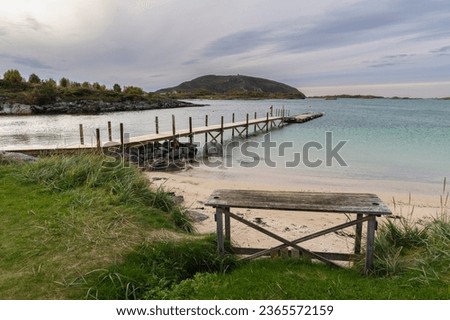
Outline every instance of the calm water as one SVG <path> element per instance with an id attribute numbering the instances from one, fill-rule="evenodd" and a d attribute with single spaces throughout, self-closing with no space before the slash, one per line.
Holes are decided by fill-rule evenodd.
<path id="1" fill-rule="evenodd" d="M 250 149 L 252 155 L 257 154 L 260 160 L 257 170 L 263 170 L 285 176 L 313 176 L 367 180 L 389 180 L 440 183 L 444 177 L 450 177 L 450 101 L 432 100 L 400 100 L 378 99 L 374 100 L 342 99 L 328 101 L 311 99 L 305 100 L 221 101 L 199 101 L 211 105 L 203 107 L 163 110 L 153 110 L 129 113 L 125 112 L 92 116 L 16 116 L 0 117 L 0 149 L 21 146 L 59 146 L 79 143 L 78 126 L 81 122 L 85 127 L 86 141 L 93 141 L 94 128 L 100 128 L 102 137 L 106 137 L 107 121 L 113 121 L 114 139 L 118 139 L 118 128 L 120 122 L 124 123 L 125 131 L 132 136 L 155 132 L 154 118 L 158 115 L 160 123 L 160 131 L 171 131 L 171 115 L 175 114 L 177 128 L 187 128 L 189 115 L 193 117 L 194 126 L 204 125 L 205 114 L 209 115 L 209 124 L 220 124 L 220 116 L 225 116 L 225 122 L 230 122 L 232 113 L 236 113 L 236 120 L 244 120 L 247 112 L 253 117 L 255 111 L 261 117 L 267 112 L 270 104 L 279 109 L 283 106 L 290 111 L 291 115 L 308 111 L 325 112 L 325 116 L 304 124 L 294 124 L 271 132 L 270 139 L 278 143 L 291 141 L 293 146 L 285 149 L 284 156 L 280 156 L 280 151 L 276 148 L 270 149 L 270 157 L 263 149 L 255 147 Z M 348 166 L 340 166 L 334 159 L 331 166 L 322 165 L 311 169 L 302 162 L 293 168 L 286 168 L 285 163 L 294 159 L 294 152 L 303 156 L 303 146 L 309 142 L 314 141 L 324 146 L 324 149 L 312 148 L 308 158 L 310 161 L 325 160 L 325 132 L 332 132 L 332 148 L 340 141 L 347 141 L 338 153 Z M 233 165 L 253 163 L 254 157 L 236 150 L 233 154 L 232 161 Z M 250 141 L 263 142 L 264 135 L 250 137 Z M 264 159 L 276 162 L 275 168 L 266 165 Z M 203 135 L 196 137 L 196 141 L 203 142 Z"/>

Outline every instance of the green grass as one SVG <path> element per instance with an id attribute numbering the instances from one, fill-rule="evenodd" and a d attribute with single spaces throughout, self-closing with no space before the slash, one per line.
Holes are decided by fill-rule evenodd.
<path id="1" fill-rule="evenodd" d="M 170 233 L 180 232 L 180 228 L 191 230 L 190 222 L 184 218 L 180 209 L 174 206 L 170 196 L 160 190 L 149 190 L 147 181 L 136 169 L 119 166 L 101 167 L 104 159 L 96 156 L 63 157 L 47 158 L 33 164 L 6 164 L 0 165 L 0 267 L 0 299 L 59 299 L 74 295 L 73 288 L 69 284 L 81 275 L 98 268 L 106 268 L 122 259 L 140 245 L 170 237 Z M 85 296 L 80 292 L 79 297 Z"/>
<path id="2" fill-rule="evenodd" d="M 419 284 L 410 282 L 407 277 L 367 277 L 354 270 L 342 269 L 333 269 L 325 265 L 312 263 L 304 260 L 280 259 L 273 260 L 265 259 L 250 262 L 238 268 L 229 274 L 217 273 L 199 273 L 192 279 L 186 280 L 168 290 L 160 292 L 159 298 L 166 299 L 252 299 L 275 300 L 284 299 L 288 300 L 307 299 L 319 300 L 326 299 L 348 299 L 352 300 L 365 299 L 446 299 L 450 298 L 449 287 L 435 285 Z"/>
<path id="3" fill-rule="evenodd" d="M 214 236 L 201 236 L 186 232 L 193 229 L 182 208 L 176 207 L 168 194 L 159 189 L 152 189 L 147 180 L 138 170 L 99 156 L 45 157 L 36 163 L 21 164 L 0 159 L 0 299 L 450 299 L 450 229 L 445 199 L 439 216 L 425 224 L 419 225 L 407 219 L 391 221 L 380 226 L 377 233 L 375 269 L 371 276 L 361 274 L 358 263 L 353 269 L 333 269 L 321 264 L 292 259 L 262 259 L 245 263 L 239 262 L 232 256 L 218 257 Z"/>

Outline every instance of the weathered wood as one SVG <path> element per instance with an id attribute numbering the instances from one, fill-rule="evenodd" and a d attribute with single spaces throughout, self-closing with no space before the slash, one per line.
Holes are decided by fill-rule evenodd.
<path id="1" fill-rule="evenodd" d="M 234 125 L 235 121 L 235 113 L 232 113 L 232 122 Z M 232 139 L 234 139 L 235 135 L 235 128 L 232 128 Z"/>
<path id="2" fill-rule="evenodd" d="M 262 251 L 265 251 L 264 256 L 273 256 L 278 255 L 279 249 L 275 249 L 271 251 L 266 251 L 262 248 L 233 247 L 232 248 L 232 252 L 238 255 L 243 255 L 248 256 L 249 255 L 253 255 Z M 345 253 L 325 252 L 311 251 L 314 253 L 322 256 L 327 259 L 337 261 L 354 261 L 359 257 L 354 254 Z M 298 258 L 300 254 L 299 250 L 294 249 L 290 249 L 290 254 L 291 258 Z M 240 260 L 247 260 L 248 257 L 244 257 L 244 258 Z"/>
<path id="3" fill-rule="evenodd" d="M 172 115 L 172 133 L 173 139 L 175 139 L 176 133 L 176 126 L 175 119 L 175 115 Z"/>
<path id="4" fill-rule="evenodd" d="M 100 134 L 100 130 L 98 127 L 96 130 L 96 147 L 97 151 L 100 151 L 101 149 L 101 143 Z"/>
<path id="5" fill-rule="evenodd" d="M 221 116 L 221 122 L 220 137 L 221 140 L 220 141 L 221 145 L 223 145 L 224 137 L 224 118 L 225 117 Z"/>
<path id="6" fill-rule="evenodd" d="M 124 136 L 124 127 L 123 123 L 120 123 L 119 127 L 120 133 L 120 144 L 121 150 L 124 150 L 124 143 L 125 145 Z"/>
<path id="7" fill-rule="evenodd" d="M 266 125 L 265 123 L 266 132 L 270 131 L 269 130 L 269 113 L 267 113 L 266 116 Z"/>
<path id="8" fill-rule="evenodd" d="M 261 227 L 257 225 L 238 216 L 231 212 L 226 212 L 230 217 L 254 229 L 287 245 L 298 250 L 307 256 L 318 260 L 328 264 L 335 267 L 340 267 L 328 259 L 327 259 L 308 250 L 308 249 L 301 247 L 294 243 L 280 236 Z M 220 208 L 215 209 L 219 210 Z M 218 236 L 219 238 L 219 233 Z"/>
<path id="9" fill-rule="evenodd" d="M 360 222 L 356 224 L 355 233 L 355 238 L 354 253 L 356 254 L 360 254 L 361 252 L 361 248 L 362 230 L 362 222 Z M 357 214 L 357 220 L 361 220 L 363 216 L 363 214 L 359 214 L 361 213 Z"/>
<path id="10" fill-rule="evenodd" d="M 157 115 L 155 118 L 155 130 L 156 134 L 159 134 L 159 120 Z"/>
<path id="11" fill-rule="evenodd" d="M 111 121 L 108 121 L 108 141 L 110 141 L 111 143 L 112 139 L 112 128 Z"/>
<path id="12" fill-rule="evenodd" d="M 248 127 L 249 129 L 249 115 L 247 112 L 246 117 L 246 126 L 245 124 L 246 132 L 246 138 L 248 138 L 249 134 Z"/>
<path id="13" fill-rule="evenodd" d="M 301 123 L 313 120 L 314 119 L 321 117 L 325 114 L 322 113 L 317 113 L 309 112 L 294 116 L 290 117 L 285 117 L 284 110 L 283 108 L 282 113 L 283 122 L 292 123 Z"/>
<path id="14" fill-rule="evenodd" d="M 80 144 L 83 145 L 84 145 L 84 136 L 83 125 L 81 124 L 79 124 L 79 128 L 80 140 Z"/>
<path id="15" fill-rule="evenodd" d="M 369 220 L 370 218 L 368 215 L 367 217 L 363 217 L 359 220 L 355 220 L 329 228 L 314 233 L 300 238 L 291 241 L 296 244 L 314 239 L 321 236 L 352 226 L 359 223 L 362 223 Z M 279 250 L 284 248 L 287 246 L 284 244 L 271 248 L 265 249 L 250 256 L 245 258 L 247 260 L 251 260 L 262 256 L 273 250 Z"/>
<path id="16" fill-rule="evenodd" d="M 208 115 L 205 115 L 205 126 L 207 129 L 208 125 Z M 205 134 L 205 145 L 208 141 L 208 132 L 206 129 Z"/>
<path id="17" fill-rule="evenodd" d="M 248 190 L 233 190 L 224 189 L 220 190 L 215 190 L 205 204 L 209 206 L 224 206 L 238 208 L 261 209 L 269 209 L 295 211 L 329 212 L 342 213 L 357 213 L 383 215 L 391 214 L 390 209 L 375 194 L 355 193 L 332 193 L 310 192 L 272 191 Z"/>
<path id="18" fill-rule="evenodd" d="M 189 139 L 189 143 L 192 144 L 193 144 L 193 138 L 194 138 L 193 134 L 193 130 L 192 117 L 189 117 L 189 134 L 190 132 Z"/>
<path id="19" fill-rule="evenodd" d="M 20 152 L 28 154 L 37 154 L 44 153 L 48 154 L 55 153 L 64 153 L 65 150 L 69 153 L 79 150 L 95 150 L 96 148 L 95 144 L 88 145 L 80 144 L 61 147 L 56 147 L 38 148 L 31 146 L 12 147 L 1 151 L 14 152 Z M 145 135 L 128 138 L 124 143 L 127 147 L 137 146 L 152 142 L 157 142 L 167 140 L 172 140 L 174 137 L 174 130 L 166 132 L 159 132 L 159 125 L 157 117 L 155 119 L 156 133 Z M 248 113 L 245 121 L 223 124 L 223 130 L 235 130 L 239 132 L 241 136 L 245 135 L 248 139 L 249 133 L 249 126 L 257 124 L 267 124 L 267 117 L 250 120 Z M 205 134 L 205 143 L 207 142 L 208 136 L 208 132 L 217 132 L 221 130 L 221 124 L 215 125 L 208 125 L 208 117 L 206 114 L 205 119 L 205 126 L 193 128 L 192 134 L 189 129 L 180 129 L 175 132 L 176 137 L 189 137 L 190 135 Z M 280 121 L 280 127 L 283 122 L 281 117 L 270 117 L 268 121 Z M 121 143 L 112 141 L 108 145 L 109 147 L 120 146 L 123 144 Z"/>
<path id="20" fill-rule="evenodd" d="M 374 264 L 373 256 L 374 250 L 375 239 L 376 221 L 376 216 L 370 216 L 371 219 L 368 221 L 367 230 L 367 240 L 365 268 L 365 273 L 369 273 L 373 270 Z"/>
<path id="21" fill-rule="evenodd" d="M 230 208 L 226 208 L 224 209 L 225 231 L 225 239 L 230 242 L 231 240 L 231 221 L 230 216 L 228 213 L 230 212 Z"/>
<path id="22" fill-rule="evenodd" d="M 215 217 L 216 221 L 217 233 L 217 239 L 218 253 L 220 254 L 224 254 L 225 252 L 224 240 L 223 233 L 223 209 L 221 208 L 216 208 L 216 212 Z"/>

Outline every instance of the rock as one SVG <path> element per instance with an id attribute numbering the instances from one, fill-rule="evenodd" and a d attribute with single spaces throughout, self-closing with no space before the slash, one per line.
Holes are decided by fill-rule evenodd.
<path id="1" fill-rule="evenodd" d="M 208 215 L 205 214 L 194 210 L 189 210 L 187 213 L 188 216 L 195 222 L 200 222 L 208 219 L 209 218 Z"/>
<path id="2" fill-rule="evenodd" d="M 184 201 L 184 197 L 181 195 L 174 195 L 172 198 L 174 202 L 174 203 L 178 205 L 183 203 Z"/>
<path id="3" fill-rule="evenodd" d="M 168 108 L 174 108 L 194 106 L 201 106 L 195 104 L 171 99 L 140 101 L 125 101 L 107 102 L 100 100 L 85 100 L 83 99 L 75 101 L 62 101 L 59 98 L 56 103 L 41 105 L 31 105 L 15 103 L 5 102 L 0 101 L 0 115 L 18 115 L 41 114 L 95 114 L 109 112 L 145 110 Z"/>
<path id="4" fill-rule="evenodd" d="M 21 153 L 7 152 L 0 151 L 0 160 L 6 160 L 24 162 L 35 162 L 39 159 L 38 158 Z"/>

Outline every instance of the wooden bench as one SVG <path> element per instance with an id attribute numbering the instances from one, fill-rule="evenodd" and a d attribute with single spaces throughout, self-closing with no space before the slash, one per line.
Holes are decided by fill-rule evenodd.
<path id="1" fill-rule="evenodd" d="M 375 235 L 377 224 L 376 217 L 392 214 L 388 207 L 375 194 L 357 193 L 330 193 L 308 192 L 267 191 L 253 190 L 223 190 L 214 190 L 205 204 L 216 208 L 215 216 L 217 229 L 218 250 L 220 254 L 225 254 L 225 240 L 231 241 L 231 218 L 236 220 L 260 232 L 281 242 L 281 245 L 268 249 L 246 248 L 235 248 L 235 252 L 248 255 L 243 259 L 252 259 L 269 254 L 274 251 L 289 248 L 298 250 L 301 254 L 334 266 L 339 266 L 332 260 L 351 260 L 361 253 L 361 243 L 363 223 L 367 221 L 365 269 L 367 273 L 373 269 L 373 258 Z M 295 240 L 288 240 L 266 229 L 231 212 L 231 208 L 240 208 L 304 212 L 319 213 L 356 214 L 355 219 L 350 221 L 303 237 Z M 314 252 L 300 246 L 299 243 L 319 237 L 355 225 L 356 227 L 354 249 L 354 254 L 347 254 L 323 252 Z"/>

